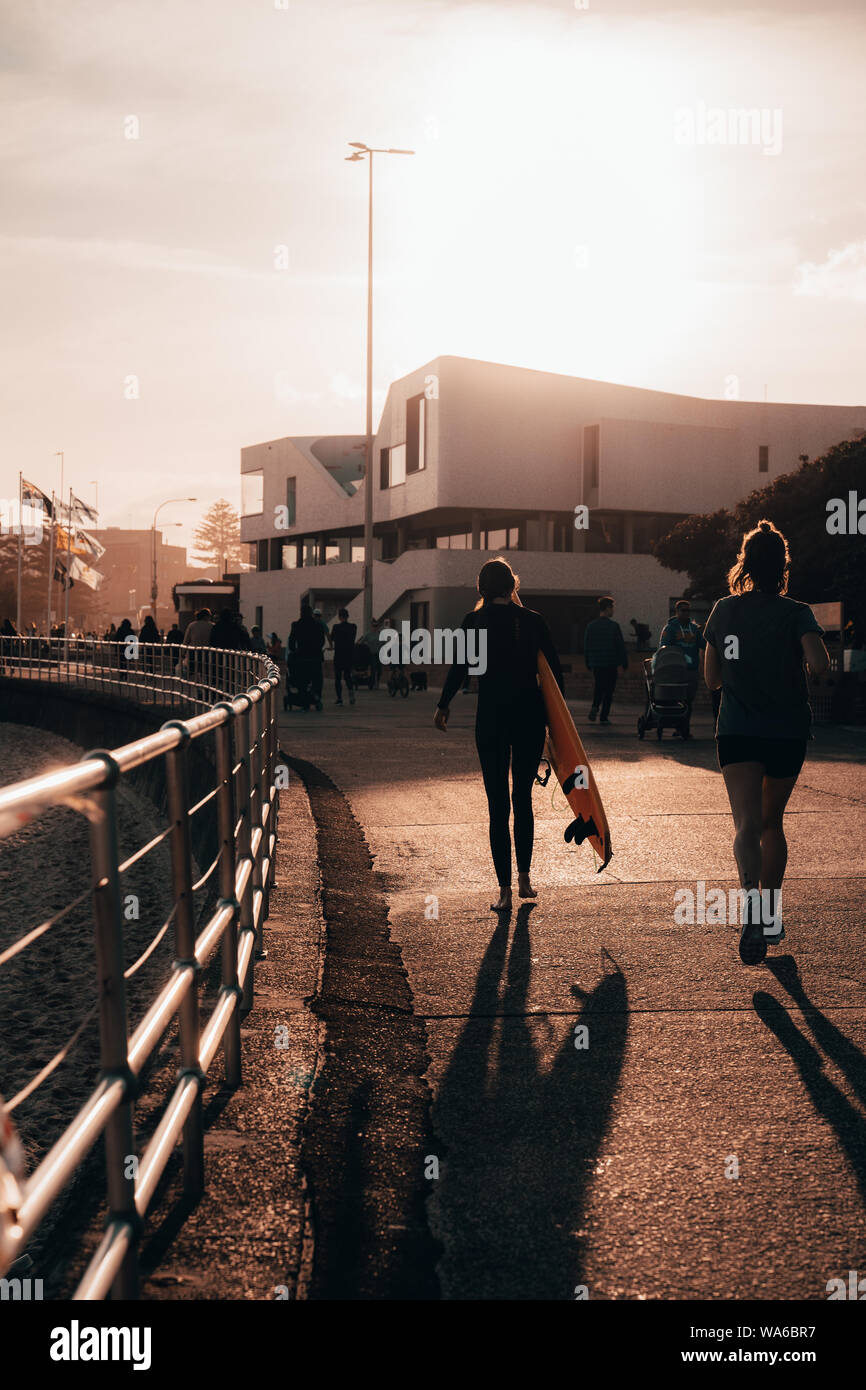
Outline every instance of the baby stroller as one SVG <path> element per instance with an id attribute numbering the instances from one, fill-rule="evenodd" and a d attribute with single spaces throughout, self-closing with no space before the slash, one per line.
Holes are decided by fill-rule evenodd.
<path id="1" fill-rule="evenodd" d="M 284 709 L 289 710 L 295 707 L 305 710 L 315 707 L 321 709 L 321 702 L 312 689 L 312 675 L 309 662 L 293 654 L 288 656 L 286 687 L 283 702 Z"/>
<path id="2" fill-rule="evenodd" d="M 366 643 L 355 643 L 353 655 L 353 680 L 356 687 L 362 684 L 366 685 L 368 689 L 372 690 L 375 683 L 375 670 L 370 649 Z"/>
<path id="3" fill-rule="evenodd" d="M 652 658 L 646 659 L 643 664 L 647 691 L 646 711 L 638 718 L 637 729 L 639 739 L 643 740 L 647 731 L 656 728 L 658 741 L 662 739 L 664 728 L 671 728 L 685 738 L 690 737 L 690 703 L 694 693 L 695 673 L 691 671 L 682 650 L 676 646 L 666 646 L 658 649 Z"/>

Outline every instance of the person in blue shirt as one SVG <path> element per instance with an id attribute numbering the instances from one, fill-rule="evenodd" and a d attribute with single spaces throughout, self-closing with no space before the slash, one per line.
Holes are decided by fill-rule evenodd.
<path id="1" fill-rule="evenodd" d="M 699 625 L 691 620 L 689 600 L 681 599 L 675 604 L 675 616 L 671 618 L 662 630 L 659 641 L 659 647 L 675 645 L 682 651 L 688 668 L 689 680 L 688 706 L 690 713 L 696 695 L 700 666 L 700 653 L 705 649 L 707 644 Z"/>
<path id="2" fill-rule="evenodd" d="M 699 624 L 691 620 L 689 601 L 682 599 L 675 604 L 675 615 L 663 628 L 659 641 L 659 647 L 673 645 L 680 646 L 690 670 L 698 672 L 700 668 L 700 653 L 707 645 Z"/>

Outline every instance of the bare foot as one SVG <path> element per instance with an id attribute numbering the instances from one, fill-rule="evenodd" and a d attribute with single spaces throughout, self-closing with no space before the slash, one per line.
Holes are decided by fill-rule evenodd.
<path id="1" fill-rule="evenodd" d="M 491 903 L 490 907 L 492 911 L 510 911 L 512 907 L 512 893 L 510 888 L 502 888 L 497 902 Z"/>
<path id="2" fill-rule="evenodd" d="M 529 898 L 533 899 L 537 897 L 537 892 L 531 886 L 529 873 L 520 873 L 518 876 L 518 890 L 520 898 Z"/>

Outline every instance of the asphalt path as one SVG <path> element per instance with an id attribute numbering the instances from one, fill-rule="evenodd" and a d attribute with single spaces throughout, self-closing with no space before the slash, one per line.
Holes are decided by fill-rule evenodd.
<path id="1" fill-rule="evenodd" d="M 307 784 L 328 861 L 322 872 L 328 950 L 340 952 L 340 992 L 318 1009 L 325 1049 L 348 1080 L 338 1108 L 357 1119 L 360 1145 L 348 1173 L 337 1136 L 322 1136 L 326 1092 L 311 1092 L 313 1147 L 306 1169 L 351 1193 L 364 1220 L 322 1193 L 319 1272 L 307 1282 L 311 1296 L 354 1296 L 340 1281 L 340 1249 L 327 1239 L 329 1212 L 365 1231 L 352 1248 L 358 1297 L 391 1296 L 399 1259 L 381 1262 L 383 1232 L 410 1232 L 418 1297 L 430 1297 L 430 1269 L 443 1298 L 590 1299 L 826 1299 L 828 1281 L 866 1268 L 866 1002 L 863 917 L 866 734 L 820 727 L 786 817 L 790 855 L 784 902 L 787 939 L 760 968 L 740 964 L 735 926 L 675 921 L 676 891 L 734 887 L 730 817 L 707 720 L 695 720 L 693 740 L 637 741 L 637 710 L 614 706 L 611 728 L 587 725 L 583 706 L 573 706 L 608 812 L 615 856 L 599 875 L 589 846 L 567 846 L 561 836 L 570 816 L 557 790 L 536 788 L 535 903 L 500 919 L 488 909 L 495 891 L 487 841 L 486 806 L 472 738 L 475 697 L 457 695 L 446 736 L 432 728 L 435 691 L 392 701 L 383 689 L 338 708 L 327 690 L 325 710 L 280 715 L 281 745 Z M 373 1055 L 367 1022 L 351 1023 L 366 1007 L 384 1021 Z M 430 1239 L 417 1232 L 419 1193 Z M 363 921 L 353 950 L 352 905 Z M 401 1185 L 391 1171 L 402 1164 L 410 1181 Z M 339 834 L 349 837 L 342 867 Z M 377 1184 L 377 1164 L 391 1175 Z"/>

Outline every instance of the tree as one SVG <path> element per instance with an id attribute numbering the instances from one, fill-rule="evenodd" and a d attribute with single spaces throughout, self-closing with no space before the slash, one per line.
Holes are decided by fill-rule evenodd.
<path id="1" fill-rule="evenodd" d="M 39 546 L 22 546 L 22 625 L 32 621 L 43 622 L 47 601 L 47 534 Z M 15 535 L 0 536 L 0 620 L 8 618 L 14 623 L 16 618 L 17 600 L 18 541 Z"/>
<path id="2" fill-rule="evenodd" d="M 786 537 L 792 554 L 788 593 L 803 602 L 843 601 L 846 620 L 851 620 L 862 638 L 866 633 L 866 507 L 854 517 L 853 531 L 846 527 L 838 533 L 828 527 L 835 509 L 832 502 L 843 503 L 847 515 L 850 493 L 866 502 L 866 435 L 833 446 L 821 459 L 803 462 L 800 467 L 748 495 L 732 510 L 687 518 L 653 546 L 653 553 L 664 567 L 689 573 L 687 596 L 713 600 L 727 592 L 726 575 L 736 557 L 743 534 L 767 517 Z"/>
<path id="3" fill-rule="evenodd" d="M 46 525 L 40 544 L 22 546 L 22 628 L 34 621 L 41 631 L 44 627 L 48 596 L 49 531 Z M 0 621 L 7 617 L 15 623 L 17 604 L 17 571 L 18 541 L 14 535 L 0 536 Z M 106 617 L 104 601 L 98 592 L 79 582 L 72 585 L 69 605 L 70 627 L 101 629 Z M 56 622 L 63 621 L 65 609 L 65 593 L 60 582 L 52 584 L 51 600 Z M 63 549 L 55 555 L 55 565 L 66 562 Z"/>
<path id="4" fill-rule="evenodd" d="M 240 516 L 226 499 L 221 498 L 208 509 L 194 535 L 194 552 L 198 558 L 219 567 L 221 572 L 241 569 L 243 552 L 240 537 Z"/>

